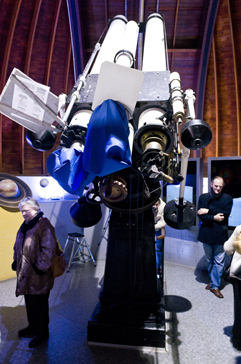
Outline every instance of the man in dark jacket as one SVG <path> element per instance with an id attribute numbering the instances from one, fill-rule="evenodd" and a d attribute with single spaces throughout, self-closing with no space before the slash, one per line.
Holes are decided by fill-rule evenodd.
<path id="1" fill-rule="evenodd" d="M 224 242 L 228 239 L 228 218 L 231 212 L 233 201 L 231 196 L 225 193 L 222 193 L 224 182 L 222 177 L 216 176 L 211 180 L 211 192 L 203 194 L 199 197 L 198 209 L 197 213 L 201 221 L 201 224 L 198 236 L 198 241 L 202 242 L 205 251 L 206 261 L 210 282 L 205 288 L 210 291 L 219 298 L 223 298 L 223 296 L 219 289 L 224 268 L 225 258 L 225 253 L 223 247 Z"/>

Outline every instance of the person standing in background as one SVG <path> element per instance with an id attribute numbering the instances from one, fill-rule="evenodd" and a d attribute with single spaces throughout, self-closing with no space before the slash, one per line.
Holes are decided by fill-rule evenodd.
<path id="1" fill-rule="evenodd" d="M 28 326 L 17 333 L 21 337 L 29 337 L 33 339 L 29 342 L 29 347 L 33 348 L 48 340 L 49 336 L 49 302 L 48 302 L 50 291 L 53 288 L 54 280 L 51 269 L 51 264 L 56 254 L 56 248 L 57 240 L 54 228 L 48 219 L 44 218 L 37 201 L 29 196 L 20 201 L 18 206 L 23 215 L 24 221 L 17 233 L 16 240 L 14 246 L 14 260 L 12 264 L 12 268 L 17 274 L 16 296 L 24 295 L 28 322 Z"/>
<path id="2" fill-rule="evenodd" d="M 234 322 L 232 330 L 232 344 L 236 349 L 241 350 L 241 314 L 240 316 L 241 308 L 241 224 L 235 228 L 233 233 L 230 237 L 224 244 L 224 249 L 227 254 L 233 256 L 230 267 L 230 274 L 231 282 L 233 286 L 234 300 Z"/>
<path id="3" fill-rule="evenodd" d="M 162 275 L 163 255 L 163 240 L 165 236 L 165 229 L 166 223 L 164 219 L 164 214 L 165 202 L 160 199 L 154 204 L 153 209 L 154 216 L 155 230 L 156 250 L 156 264 L 157 274 Z"/>
<path id="4" fill-rule="evenodd" d="M 198 237 L 198 241 L 202 242 L 204 248 L 208 273 L 210 281 L 208 285 L 205 288 L 213 293 L 217 298 L 223 298 L 223 295 L 220 291 L 221 280 L 224 269 L 225 259 L 225 253 L 223 247 L 224 243 L 228 238 L 228 218 L 231 212 L 233 201 L 231 196 L 222 192 L 224 185 L 223 177 L 217 176 L 212 179 L 210 192 L 202 194 L 199 198 L 197 213 L 201 221 Z"/>

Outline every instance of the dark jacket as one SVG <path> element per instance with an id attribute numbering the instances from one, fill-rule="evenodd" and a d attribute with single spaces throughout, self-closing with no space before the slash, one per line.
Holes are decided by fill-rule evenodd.
<path id="1" fill-rule="evenodd" d="M 47 218 L 43 218 L 41 217 L 34 226 L 27 229 L 24 222 L 17 233 L 16 241 L 14 247 L 14 261 L 16 262 L 17 278 L 16 296 L 30 294 L 35 295 L 48 293 L 52 289 L 54 281 L 50 268 L 52 261 L 56 254 L 56 239 L 55 232 L 53 227 Z"/>
<path id="2" fill-rule="evenodd" d="M 231 212 L 233 201 L 231 196 L 225 193 L 222 193 L 216 196 L 213 196 L 211 192 L 203 194 L 199 197 L 198 207 L 198 211 L 201 208 L 205 208 L 209 209 L 208 214 L 198 215 L 201 221 L 201 225 L 199 231 L 198 240 L 204 243 L 211 245 L 223 245 L 228 238 L 228 218 Z M 219 213 L 223 213 L 225 217 L 223 221 L 219 222 L 214 220 L 214 215 Z"/>

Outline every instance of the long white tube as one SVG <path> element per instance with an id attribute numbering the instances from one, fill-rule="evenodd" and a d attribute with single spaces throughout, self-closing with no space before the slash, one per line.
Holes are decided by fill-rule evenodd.
<path id="1" fill-rule="evenodd" d="M 189 156 L 190 154 L 190 150 L 184 146 L 183 145 L 183 150 L 181 162 L 181 170 L 180 172 L 183 177 L 183 181 L 180 184 L 179 199 L 183 199 L 184 197 L 184 193 L 186 181 L 187 172 Z"/>
<path id="2" fill-rule="evenodd" d="M 164 25 L 163 17 L 159 14 L 155 13 L 148 17 L 146 25 L 145 37 L 144 44 L 144 49 L 143 58 L 142 71 L 152 72 L 161 71 L 167 71 L 166 56 L 165 38 Z"/>
<path id="3" fill-rule="evenodd" d="M 181 174 L 184 178 L 180 185 L 180 188 L 179 199 L 183 199 L 184 198 L 184 194 L 186 179 L 188 165 L 188 161 L 190 153 L 190 149 L 189 149 L 184 146 L 183 147 L 183 151 L 181 165 Z M 195 111 L 194 104 L 196 99 L 193 90 L 189 89 L 185 91 L 185 103 L 187 108 L 186 109 L 186 113 L 187 121 L 191 119 L 195 119 Z"/>
<path id="4" fill-rule="evenodd" d="M 126 17 L 122 15 L 117 15 L 119 16 L 114 17 L 110 25 L 107 33 L 101 47 L 95 62 L 90 73 L 93 74 L 99 74 L 100 70 L 101 64 L 105 61 L 113 62 L 116 54 L 120 49 L 123 49 L 123 43 L 125 32 L 127 21 Z"/>
<path id="5" fill-rule="evenodd" d="M 175 121 L 180 123 L 183 121 L 184 115 L 184 105 L 183 94 L 181 85 L 180 76 L 178 72 L 172 72 L 170 75 L 170 82 L 171 96 L 171 100 L 173 112 L 173 116 L 175 120 Z"/>
<path id="6" fill-rule="evenodd" d="M 130 150 L 131 154 L 132 154 L 133 147 L 134 137 L 134 129 L 131 123 L 128 123 L 129 129 L 129 134 L 128 138 Z"/>
<path id="7" fill-rule="evenodd" d="M 119 50 L 119 53 L 116 57 L 116 63 L 123 66 L 130 67 L 134 64 L 134 61 L 136 52 L 138 37 L 139 32 L 139 28 L 138 24 L 134 21 L 129 21 L 126 26 L 123 42 L 123 48 Z"/>

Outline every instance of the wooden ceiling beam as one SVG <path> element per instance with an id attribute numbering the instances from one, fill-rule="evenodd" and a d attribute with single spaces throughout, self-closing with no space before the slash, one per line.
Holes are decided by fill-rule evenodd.
<path id="1" fill-rule="evenodd" d="M 196 48 L 168 48 L 168 53 L 197 53 L 198 51 L 198 49 Z M 87 48 L 84 50 L 88 53 L 92 53 L 93 51 L 93 49 Z"/>
<path id="2" fill-rule="evenodd" d="M 6 81 L 8 66 L 9 61 L 10 53 L 12 46 L 13 38 L 17 21 L 20 8 L 22 0 L 14 1 L 14 5 L 10 23 L 9 27 L 7 40 L 6 45 L 4 52 L 1 74 L 0 83 L 0 92 L 2 91 L 5 85 Z M 2 114 L 0 114 L 0 170 L 2 173 L 2 120 Z"/>
<path id="3" fill-rule="evenodd" d="M 240 100 L 239 95 L 238 75 L 236 56 L 234 38 L 232 20 L 232 18 L 230 6 L 230 0 L 227 0 L 228 11 L 228 15 L 230 28 L 231 38 L 231 42 L 233 58 L 234 73 L 235 87 L 236 108 L 236 114 L 237 122 L 236 120 L 237 130 L 237 156 L 240 156 L 240 142 L 241 138 L 240 131 L 241 133 L 240 126 L 240 120 L 239 101 Z"/>
<path id="4" fill-rule="evenodd" d="M 176 36 L 177 23 L 179 10 L 179 0 L 177 0 L 176 4 L 175 17 L 173 31 L 173 38 L 172 45 L 173 49 L 175 48 Z M 171 57 L 171 62 L 170 69 L 172 72 L 173 67 L 174 57 L 174 52 L 172 52 Z"/>
<path id="5" fill-rule="evenodd" d="M 14 2 L 14 6 L 8 32 L 8 38 L 6 43 L 6 47 L 4 51 L 4 56 L 2 66 L 1 76 L 0 83 L 0 90 L 1 92 L 4 86 L 5 86 L 7 73 L 8 65 L 10 56 L 10 52 L 12 47 L 12 43 L 14 34 L 19 12 L 21 5 L 22 0 L 19 0 Z"/>
<path id="6" fill-rule="evenodd" d="M 63 0 L 57 0 L 55 10 L 52 28 L 50 37 L 48 51 L 46 69 L 44 82 L 45 86 L 49 84 L 50 72 L 52 60 L 53 50 L 55 41 L 57 26 L 59 18 L 60 9 L 62 1 Z"/>
<path id="7" fill-rule="evenodd" d="M 56 36 L 56 32 L 59 18 L 60 11 L 62 0 L 57 0 L 56 3 L 54 17 L 51 33 L 49 43 L 47 59 L 46 70 L 45 74 L 44 83 L 45 85 L 49 85 L 50 72 L 51 68 L 52 58 L 53 54 L 53 50 Z M 46 175 L 47 170 L 46 165 L 46 153 L 42 151 L 42 175 Z"/>
<path id="8" fill-rule="evenodd" d="M 39 16 L 40 9 L 42 2 L 42 0 L 36 0 L 35 4 L 34 11 L 31 22 L 31 26 L 30 28 L 28 41 L 26 54 L 24 70 L 24 73 L 28 75 L 29 73 L 31 58 L 32 56 L 33 44 L 36 32 L 37 24 Z"/>
<path id="9" fill-rule="evenodd" d="M 71 40 L 69 36 L 69 40 L 68 45 L 69 43 L 68 51 L 66 57 L 66 63 L 64 79 L 64 93 L 67 94 L 68 92 L 68 82 L 70 71 L 70 64 L 72 52 L 72 49 Z"/>
<path id="10" fill-rule="evenodd" d="M 29 72 L 32 54 L 33 48 L 33 44 L 36 32 L 37 24 L 39 16 L 40 9 L 42 2 L 42 0 L 37 0 L 35 4 L 34 11 L 31 22 L 31 26 L 30 28 L 26 54 L 24 69 L 24 73 L 29 76 Z M 24 176 L 25 170 L 25 152 L 24 154 L 25 146 L 25 128 L 21 126 L 21 135 L 20 139 L 21 153 L 21 161 L 20 159 L 21 167 L 21 174 L 23 174 Z"/>
<path id="11" fill-rule="evenodd" d="M 215 152 L 215 156 L 218 157 L 219 155 L 219 114 L 218 91 L 218 84 L 217 69 L 216 50 L 215 41 L 213 36 L 212 40 L 212 44 L 213 64 L 214 81 L 214 85 L 215 105 L 215 135 L 216 139 Z"/>
<path id="12" fill-rule="evenodd" d="M 108 21 L 108 0 L 105 0 L 105 22 L 107 25 Z"/>
<path id="13" fill-rule="evenodd" d="M 201 6 L 188 4 L 186 5 L 182 5 L 182 10 L 189 11 L 195 10 L 195 12 L 198 8 L 200 11 Z M 176 11 L 176 7 L 174 6 L 159 6 L 159 12 L 162 11 Z"/>
<path id="14" fill-rule="evenodd" d="M 175 48 L 168 48 L 168 53 L 195 53 L 199 50 L 195 48 L 196 49 L 192 48 L 181 48 L 183 49 Z"/>
<path id="15" fill-rule="evenodd" d="M 214 28 L 218 9 L 220 0 L 210 0 L 210 4 L 209 4 L 207 16 L 205 20 L 205 26 L 202 44 L 200 55 L 198 62 L 199 66 L 198 67 L 198 74 L 197 79 L 196 96 L 197 101 L 196 104 L 196 115 L 198 119 L 202 119 L 203 117 L 204 102 L 207 76 L 208 64 L 213 35 Z"/>

